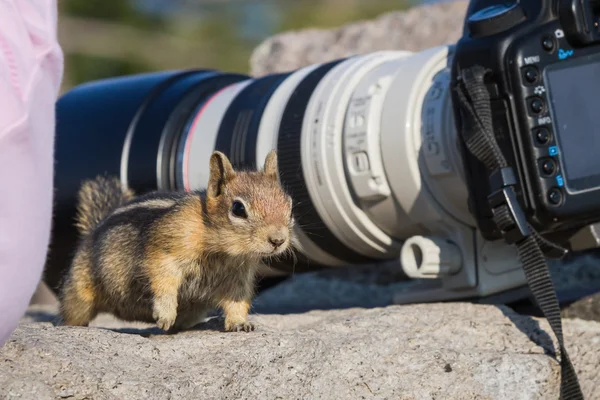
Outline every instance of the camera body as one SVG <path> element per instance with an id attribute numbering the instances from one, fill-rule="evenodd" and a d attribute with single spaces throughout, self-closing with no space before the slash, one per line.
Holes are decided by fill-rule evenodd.
<path id="1" fill-rule="evenodd" d="M 456 45 L 452 66 L 452 85 L 456 83 L 462 69 L 478 64 L 486 69 L 485 83 L 490 95 L 493 129 L 496 140 L 504 156 L 516 175 L 516 196 L 531 226 L 546 238 L 563 245 L 567 244 L 577 232 L 600 219 L 600 144 L 599 125 L 594 123 L 596 110 L 594 98 L 600 90 L 600 31 L 596 9 L 591 2 L 571 0 L 506 2 L 474 0 L 469 6 L 465 20 L 464 35 Z M 476 219 L 478 228 L 487 240 L 501 240 L 502 234 L 494 222 L 488 197 L 493 190 L 490 186 L 490 171 L 466 148 L 463 141 L 461 145 L 469 191 L 469 207 Z M 453 91 L 453 104 L 457 129 L 461 129 L 457 96 Z M 572 247 L 580 249 L 583 244 L 571 243 Z"/>

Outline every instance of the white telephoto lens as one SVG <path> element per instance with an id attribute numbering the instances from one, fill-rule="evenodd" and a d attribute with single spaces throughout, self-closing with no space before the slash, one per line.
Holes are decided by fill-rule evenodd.
<path id="1" fill-rule="evenodd" d="M 178 156 L 185 189 L 203 189 L 208 179 L 208 161 L 218 142 L 235 152 L 239 160 L 250 158 L 253 166 L 261 167 L 268 152 L 273 149 L 278 150 L 280 182 L 293 197 L 299 251 L 309 261 L 322 266 L 339 266 L 399 258 L 404 240 L 415 235 L 443 234 L 455 224 L 470 227 L 475 225 L 467 207 L 467 192 L 454 124 L 449 92 L 449 47 L 442 46 L 415 53 L 400 51 L 381 51 L 309 66 L 275 77 L 271 81 L 251 79 L 231 84 L 215 94 L 199 107 L 190 122 Z M 233 126 L 236 132 L 226 132 L 225 126 Z M 243 121 L 243 125 L 234 123 L 226 118 Z"/>

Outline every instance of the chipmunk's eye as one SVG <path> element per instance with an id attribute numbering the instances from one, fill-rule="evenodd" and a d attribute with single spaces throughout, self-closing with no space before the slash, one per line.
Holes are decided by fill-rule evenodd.
<path id="1" fill-rule="evenodd" d="M 233 215 L 234 215 L 241 218 L 247 218 L 247 215 L 245 207 L 241 201 L 235 200 L 232 205 L 231 211 Z"/>

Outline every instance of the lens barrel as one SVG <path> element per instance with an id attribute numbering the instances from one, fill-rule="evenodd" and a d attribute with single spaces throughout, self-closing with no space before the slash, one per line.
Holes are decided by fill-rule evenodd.
<path id="1" fill-rule="evenodd" d="M 345 58 L 257 78 L 211 70 L 168 71 L 108 79 L 81 85 L 62 96 L 57 103 L 57 118 L 54 228 L 45 279 L 55 290 L 70 263 L 77 239 L 74 223 L 77 193 L 83 181 L 99 175 L 118 176 L 124 184 L 139 194 L 154 190 L 203 190 L 208 182 L 210 156 L 216 149 L 226 154 L 236 169 L 261 169 L 269 150 L 277 149 L 280 181 L 293 199 L 298 251 L 288 259 L 273 262 L 272 267 L 287 272 L 308 271 L 324 267 L 369 263 L 399 257 L 403 238 L 445 229 L 449 220 L 462 221 L 466 212 L 460 166 L 452 149 L 454 135 L 445 82 L 448 50 L 443 47 L 417 53 L 385 51 Z"/>

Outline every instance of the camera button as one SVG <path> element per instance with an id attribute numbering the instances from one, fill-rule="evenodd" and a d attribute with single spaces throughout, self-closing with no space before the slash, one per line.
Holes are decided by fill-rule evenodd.
<path id="1" fill-rule="evenodd" d="M 545 106 L 544 102 L 541 98 L 537 97 L 533 97 L 529 102 L 530 108 L 534 114 L 539 114 L 544 111 Z"/>
<path id="2" fill-rule="evenodd" d="M 527 82 L 532 84 L 537 82 L 539 75 L 538 69 L 536 67 L 530 66 L 525 68 L 524 73 L 524 77 Z"/>
<path id="3" fill-rule="evenodd" d="M 535 138 L 538 144 L 543 145 L 545 145 L 549 143 L 550 139 L 550 134 L 548 129 L 543 127 L 539 128 L 536 128 L 534 131 Z"/>
<path id="4" fill-rule="evenodd" d="M 546 51 L 551 52 L 554 48 L 555 47 L 554 40 L 553 38 L 549 36 L 545 36 L 542 40 L 542 46 Z"/>
<path id="5" fill-rule="evenodd" d="M 547 159 L 543 161 L 542 160 L 541 166 L 543 173 L 547 176 L 551 176 L 555 173 L 556 169 L 556 164 L 554 160 L 552 159 Z"/>
<path id="6" fill-rule="evenodd" d="M 555 205 L 559 205 L 561 203 L 562 199 L 562 192 L 557 188 L 552 188 L 548 193 L 548 200 L 551 204 Z"/>

